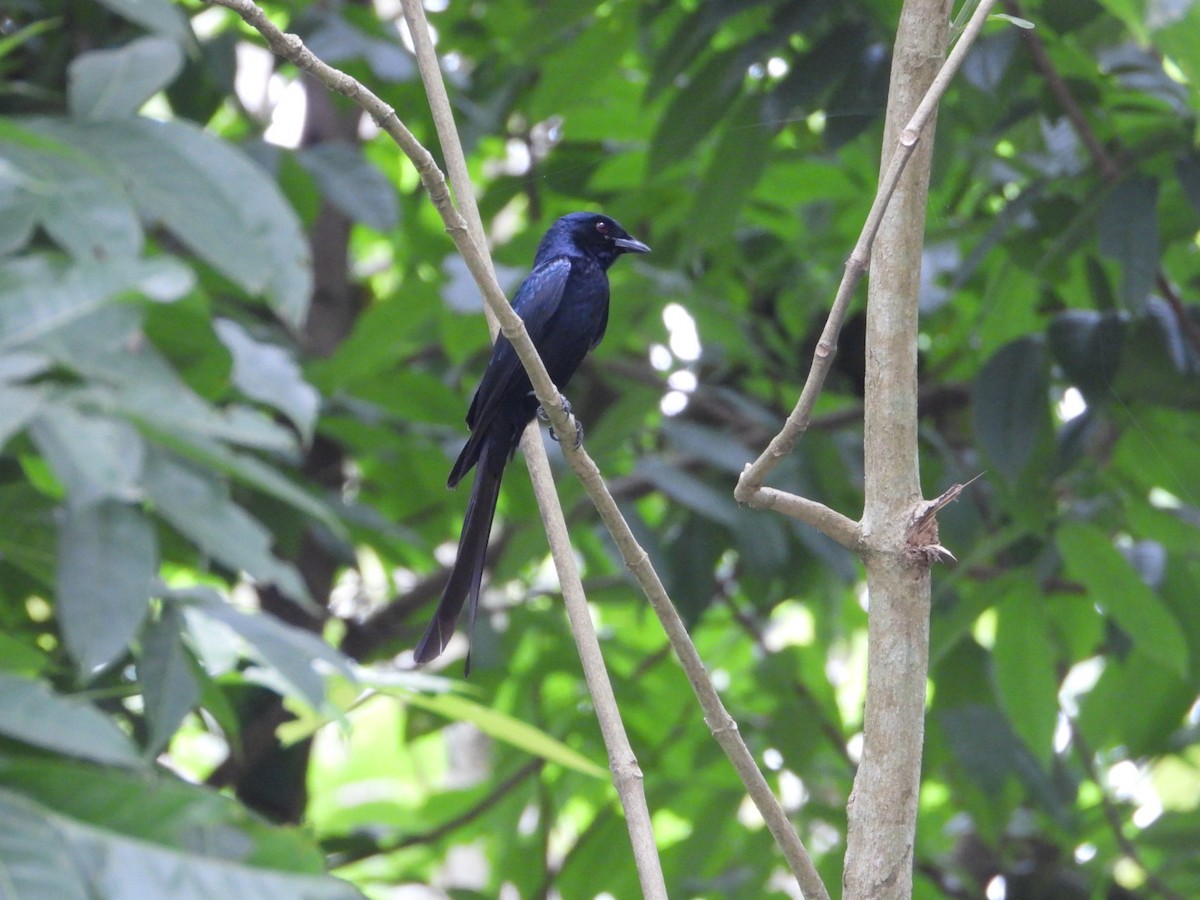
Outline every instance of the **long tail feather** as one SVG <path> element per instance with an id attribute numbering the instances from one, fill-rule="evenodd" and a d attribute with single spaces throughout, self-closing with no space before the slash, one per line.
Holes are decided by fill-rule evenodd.
<path id="1" fill-rule="evenodd" d="M 472 632 L 477 607 L 489 536 L 500 489 L 503 467 L 489 464 L 490 441 L 483 449 L 468 503 L 456 559 L 433 619 L 413 652 L 416 663 L 426 663 L 442 653 L 454 632 L 456 623 L 465 603 L 469 603 L 469 621 Z M 468 654 L 467 669 L 469 673 L 470 658 Z"/>

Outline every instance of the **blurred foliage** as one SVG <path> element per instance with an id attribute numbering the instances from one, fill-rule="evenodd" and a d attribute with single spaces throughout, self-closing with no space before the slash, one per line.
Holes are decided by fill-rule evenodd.
<path id="1" fill-rule="evenodd" d="M 407 670 L 405 655 L 435 600 L 465 499 L 442 488 L 488 343 L 477 296 L 407 162 L 351 110 L 270 57 L 229 12 L 166 0 L 12 0 L 0 9 L 0 773 L 0 860 L 9 897 L 386 897 L 395 885 L 437 883 L 459 897 L 636 897 L 637 881 L 602 745 L 559 607 L 531 492 L 516 468 L 506 485 L 471 683 Z M 1032 2 L 989 25 L 940 110 L 923 271 L 920 411 L 925 495 L 984 474 L 941 518 L 941 537 L 960 562 L 936 570 L 917 897 L 1060 897 L 1199 896 L 1200 499 L 1194 475 L 1200 436 L 1200 165 L 1200 3 Z M 615 267 L 609 335 L 569 388 L 595 455 L 683 614 L 754 754 L 763 762 L 831 887 L 838 884 L 861 716 L 866 616 L 858 562 L 811 530 L 734 504 L 731 484 L 795 402 L 826 309 L 873 194 L 896 3 L 824 0 L 463 2 L 429 4 L 502 280 L 515 284 L 552 218 L 577 208 L 604 209 L 655 250 Z M 659 632 L 572 477 L 559 483 L 619 700 L 643 772 L 672 896 L 755 897 L 785 893 L 782 861 L 705 726 Z M 284 2 L 267 10 L 324 58 L 369 83 L 436 152 L 436 140 L 395 3 Z M 813 427 L 773 482 L 857 516 L 861 506 L 862 320 L 852 317 Z M 297 139 L 278 138 L 296 116 L 296 98 L 308 101 Z"/>

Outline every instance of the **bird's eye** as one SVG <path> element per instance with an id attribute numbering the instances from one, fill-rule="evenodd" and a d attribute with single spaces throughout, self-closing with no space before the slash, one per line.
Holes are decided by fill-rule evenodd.
<path id="1" fill-rule="evenodd" d="M 609 230 L 608 224 L 603 220 L 597 221 L 595 226 L 597 231 L 602 234 L 607 234 Z"/>

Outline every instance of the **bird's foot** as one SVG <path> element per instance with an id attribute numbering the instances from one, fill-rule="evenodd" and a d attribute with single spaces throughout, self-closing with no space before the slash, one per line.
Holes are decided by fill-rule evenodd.
<path id="1" fill-rule="evenodd" d="M 576 418 L 575 423 L 576 430 L 574 447 L 577 449 L 582 445 L 583 441 L 584 432 L 582 424 Z M 539 405 L 537 409 L 537 415 L 540 420 L 547 423 L 550 423 L 550 418 L 543 406 Z M 560 399 L 565 411 L 569 414 L 573 415 L 572 406 L 565 396 L 560 394 Z M 560 437 L 551 424 L 549 431 L 551 439 L 556 442 L 560 442 Z"/>

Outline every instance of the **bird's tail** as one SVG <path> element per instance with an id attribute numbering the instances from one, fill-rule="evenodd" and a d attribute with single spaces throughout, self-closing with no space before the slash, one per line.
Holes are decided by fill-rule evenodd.
<path id="1" fill-rule="evenodd" d="M 456 558 L 433 619 L 414 650 L 414 658 L 417 663 L 426 663 L 442 653 L 454 632 L 456 623 L 464 604 L 469 601 L 468 635 L 473 631 L 489 537 L 501 483 L 505 459 L 494 465 L 489 457 L 495 450 L 492 440 L 483 445 L 467 507 Z M 468 652 L 466 671 L 470 670 L 470 657 Z"/>

